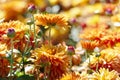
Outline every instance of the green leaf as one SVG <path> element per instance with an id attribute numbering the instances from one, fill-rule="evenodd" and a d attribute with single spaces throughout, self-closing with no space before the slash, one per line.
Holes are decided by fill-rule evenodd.
<path id="1" fill-rule="evenodd" d="M 41 31 L 40 32 L 39 30 L 38 35 L 40 38 L 43 34 L 43 32 Z"/>
<path id="2" fill-rule="evenodd" d="M 34 76 L 24 75 L 21 76 L 16 79 L 17 80 L 35 80 Z"/>
<path id="3" fill-rule="evenodd" d="M 20 76 L 24 75 L 24 72 L 18 72 L 20 71 L 16 72 L 16 76 L 20 77 Z"/>

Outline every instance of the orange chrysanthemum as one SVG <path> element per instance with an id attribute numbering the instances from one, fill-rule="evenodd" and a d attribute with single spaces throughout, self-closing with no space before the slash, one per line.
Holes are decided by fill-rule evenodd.
<path id="1" fill-rule="evenodd" d="M 37 26 L 38 25 L 47 26 L 51 25 L 52 26 L 58 25 L 56 26 L 63 27 L 68 26 L 67 19 L 63 16 L 59 14 L 35 14 L 35 18 Z"/>
<path id="2" fill-rule="evenodd" d="M 113 48 L 115 49 L 107 48 L 109 49 L 102 50 L 100 53 L 100 57 L 99 58 L 94 55 L 95 56 L 91 56 L 90 67 L 92 69 L 96 70 L 97 67 L 98 69 L 102 67 L 103 68 L 108 68 L 110 70 L 117 70 L 115 71 L 120 72 L 120 63 L 119 65 L 120 61 L 120 53 L 119 55 L 120 51 L 118 48 Z M 98 68 L 97 66 L 98 64 Z"/>
<path id="3" fill-rule="evenodd" d="M 92 75 L 92 79 L 89 80 L 120 80 L 119 74 L 115 71 L 114 70 L 110 71 L 108 69 L 102 68 L 98 71 L 100 72 L 94 72 Z"/>
<path id="4" fill-rule="evenodd" d="M 0 23 L 0 41 L 3 43 L 7 43 L 8 47 L 10 46 L 10 40 L 7 36 L 7 32 L 9 28 L 13 28 L 15 31 L 15 35 L 14 39 L 16 42 L 14 44 L 16 49 L 17 48 L 19 47 L 20 50 L 22 47 L 22 51 L 24 47 L 26 42 L 25 37 L 26 32 L 30 31 L 29 30 L 29 26 L 28 26 L 23 23 L 19 21 L 9 21 L 11 22 L 6 22 Z M 33 37 L 33 33 L 31 29 L 31 40 Z M 36 28 L 36 31 L 38 31 L 38 28 Z"/>
<path id="5" fill-rule="evenodd" d="M 117 34 L 113 31 L 114 32 L 111 32 L 100 38 L 101 46 L 104 45 L 107 47 L 111 47 L 115 45 L 115 43 L 117 43 L 116 35 L 114 34 Z"/>
<path id="6" fill-rule="evenodd" d="M 93 50 L 94 48 L 99 46 L 99 42 L 97 41 L 91 41 L 85 40 L 81 40 L 80 42 L 83 48 L 87 50 Z"/>
<path id="7" fill-rule="evenodd" d="M 67 56 L 65 50 L 65 48 L 62 48 L 65 46 L 57 47 L 59 46 L 54 46 L 44 45 L 46 46 L 42 46 L 41 48 L 38 48 L 33 51 L 36 57 L 37 58 L 35 63 L 38 65 L 41 63 L 50 63 L 50 70 L 49 68 L 50 72 L 50 80 L 54 80 L 59 79 L 62 75 L 63 74 L 67 72 L 68 70 L 69 65 L 68 67 L 69 62 L 66 58 L 65 56 Z"/>
<path id="8" fill-rule="evenodd" d="M 8 75 L 10 68 L 8 67 L 9 65 L 9 61 L 6 59 L 2 57 L 6 57 L 4 55 L 0 54 L 0 77 L 6 77 Z"/>
<path id="9" fill-rule="evenodd" d="M 82 39 L 91 40 L 100 40 L 100 38 L 106 34 L 108 33 L 106 32 L 107 30 L 103 28 L 87 28 L 82 32 L 84 33 L 80 34 L 80 38 Z"/>
<path id="10" fill-rule="evenodd" d="M 5 1 L 5 4 L 1 4 L 0 7 L 1 7 L 0 10 L 2 10 L 4 12 L 4 16 L 1 18 L 5 18 L 5 21 L 15 20 L 19 20 L 18 19 L 22 21 L 23 21 L 24 17 L 21 15 L 24 14 L 26 6 L 27 6 L 27 2 L 25 1 L 20 1 L 22 0 L 18 1 L 19 0 L 15 1 L 17 0 L 11 0 L 9 1 Z"/>
<path id="11" fill-rule="evenodd" d="M 120 33 L 120 32 L 116 30 L 105 29 L 101 28 L 96 28 L 89 30 L 89 28 L 85 28 L 87 29 L 82 32 L 84 33 L 80 35 L 81 40 L 82 39 L 95 41 L 99 42 L 99 47 L 103 49 L 103 48 L 112 47 L 117 43 L 120 42 L 120 37 L 119 39 Z"/>
<path id="12" fill-rule="evenodd" d="M 11 22 L 6 22 L 0 23 L 0 32 L 5 34 L 6 32 L 7 34 L 7 30 L 10 28 L 14 28 L 16 33 L 16 34 L 15 38 L 18 39 L 19 39 L 23 38 L 26 31 L 28 31 L 29 27 L 27 26 L 23 23 L 19 21 L 9 21 Z M 1 35 L 1 34 L 0 33 L 0 35 Z"/>
<path id="13" fill-rule="evenodd" d="M 16 39 L 17 43 L 15 43 L 16 48 L 19 44 L 23 47 L 22 45 L 24 45 L 25 41 L 25 36 L 24 36 L 27 30 L 28 32 L 29 29 L 30 28 L 23 23 L 19 21 L 9 21 L 11 22 L 6 22 L 0 23 L 0 31 L 1 33 L 0 34 L 1 38 L 0 36 L 0 41 L 3 43 L 7 43 L 8 47 L 10 46 L 10 40 L 7 36 L 7 31 L 9 28 L 13 28 L 15 30 L 16 34 L 14 38 L 15 41 Z M 22 44 L 21 45 L 21 43 L 22 43 Z"/>

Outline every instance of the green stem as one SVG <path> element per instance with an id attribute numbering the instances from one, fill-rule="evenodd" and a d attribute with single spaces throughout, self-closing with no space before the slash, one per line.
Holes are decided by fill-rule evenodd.
<path id="1" fill-rule="evenodd" d="M 31 37 L 31 24 L 28 26 L 30 27 L 29 34 Z"/>
<path id="2" fill-rule="evenodd" d="M 34 36 L 35 46 L 34 49 L 37 45 L 37 41 L 36 34 L 35 25 L 34 21 L 35 22 L 33 14 L 32 13 L 32 18 L 33 24 Z"/>
<path id="3" fill-rule="evenodd" d="M 49 44 L 51 47 L 51 27 L 49 27 Z"/>
<path id="4" fill-rule="evenodd" d="M 89 56 L 89 67 L 90 65 L 90 59 L 91 61 L 90 57 L 90 53 Z"/>
<path id="5" fill-rule="evenodd" d="M 85 58 L 87 61 L 88 54 L 87 56 L 87 52 L 85 52 Z"/>
<path id="6" fill-rule="evenodd" d="M 44 76 L 45 74 L 44 79 L 47 80 L 46 75 L 47 77 L 46 65 L 44 68 Z"/>
<path id="7" fill-rule="evenodd" d="M 49 80 L 50 76 L 50 75 L 51 63 L 49 65 L 48 77 L 48 80 Z"/>
<path id="8" fill-rule="evenodd" d="M 10 39 L 11 45 L 11 52 L 10 65 L 10 78 L 11 76 L 12 78 L 13 66 L 13 38 Z M 9 79 L 12 80 L 11 78 Z"/>
<path id="9" fill-rule="evenodd" d="M 31 24 L 30 26 L 30 32 L 31 30 Z"/>
<path id="10" fill-rule="evenodd" d="M 25 70 L 24 65 L 25 67 L 24 62 L 24 54 L 23 52 L 22 56 L 23 68 L 23 72 L 25 76 Z"/>
<path id="11" fill-rule="evenodd" d="M 22 59 L 20 63 L 19 62 L 19 67 L 20 67 L 22 63 L 23 65 L 22 64 L 24 74 L 25 74 L 24 63 L 24 53 L 25 55 L 28 49 L 29 41 L 30 40 L 28 40 L 23 53 L 22 55 Z"/>
<path id="12" fill-rule="evenodd" d="M 24 58 L 29 48 L 27 47 L 29 47 L 30 37 L 29 37 L 25 47 L 24 51 L 22 55 L 22 61 L 23 67 L 22 65 L 24 76 L 25 74 L 25 69 L 24 66 L 25 68 L 24 62 Z M 31 31 L 31 28 L 30 29 Z M 30 34 L 30 33 L 29 32 L 29 34 Z"/>
<path id="13" fill-rule="evenodd" d="M 98 62 L 96 66 L 96 73 L 98 71 L 99 61 L 99 56 L 98 58 Z"/>
<path id="14" fill-rule="evenodd" d="M 29 38 L 27 42 L 25 47 L 24 54 L 27 52 L 29 46 L 30 38 Z"/>

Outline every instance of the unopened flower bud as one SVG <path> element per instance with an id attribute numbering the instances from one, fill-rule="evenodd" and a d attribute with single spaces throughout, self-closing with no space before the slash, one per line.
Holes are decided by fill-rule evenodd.
<path id="1" fill-rule="evenodd" d="M 7 36 L 10 38 L 14 38 L 15 36 L 15 30 L 13 28 L 9 28 L 7 32 Z"/>
<path id="2" fill-rule="evenodd" d="M 105 13 L 107 14 L 105 15 L 112 15 L 112 9 L 108 8 Z"/>
<path id="3" fill-rule="evenodd" d="M 68 49 L 67 50 L 69 55 L 73 55 L 75 52 L 75 50 L 73 46 L 68 46 Z"/>
<path id="4" fill-rule="evenodd" d="M 29 12 L 33 12 L 36 11 L 36 6 L 34 4 L 30 4 L 32 5 L 29 5 L 28 10 Z"/>
<path id="5" fill-rule="evenodd" d="M 83 22 L 81 23 L 80 24 L 81 28 L 84 29 L 87 27 L 87 24 Z"/>
<path id="6" fill-rule="evenodd" d="M 81 61 L 81 56 L 77 54 L 74 54 L 72 57 L 72 61 L 73 65 L 79 65 Z"/>
<path id="7" fill-rule="evenodd" d="M 70 21 L 71 24 L 72 22 L 72 24 L 77 22 L 76 18 L 72 18 Z"/>

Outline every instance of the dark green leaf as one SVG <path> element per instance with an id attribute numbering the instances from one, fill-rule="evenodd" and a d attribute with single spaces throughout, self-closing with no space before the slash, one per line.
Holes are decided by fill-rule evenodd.
<path id="1" fill-rule="evenodd" d="M 24 75 L 21 76 L 16 79 L 17 80 L 35 80 L 34 76 Z"/>

